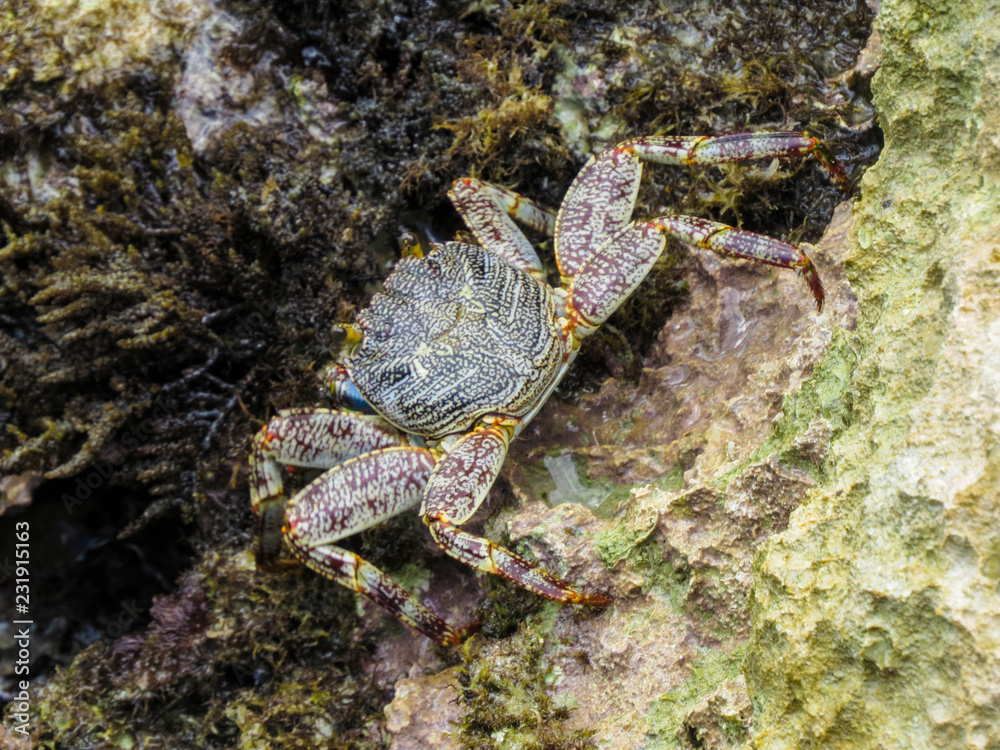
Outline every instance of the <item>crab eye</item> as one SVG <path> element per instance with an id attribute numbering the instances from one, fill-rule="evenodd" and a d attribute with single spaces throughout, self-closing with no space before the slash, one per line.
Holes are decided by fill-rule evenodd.
<path id="1" fill-rule="evenodd" d="M 346 380 L 334 395 L 334 399 L 337 404 L 358 412 L 373 414 L 375 411 L 372 407 L 364 398 L 354 383 Z"/>
<path id="2" fill-rule="evenodd" d="M 376 412 L 363 396 L 351 379 L 346 369 L 342 364 L 330 369 L 326 379 L 326 385 L 330 392 L 335 403 L 353 411 L 370 414 Z"/>

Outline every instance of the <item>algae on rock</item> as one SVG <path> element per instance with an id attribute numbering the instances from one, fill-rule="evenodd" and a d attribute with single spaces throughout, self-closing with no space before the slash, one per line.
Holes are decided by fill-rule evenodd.
<path id="1" fill-rule="evenodd" d="M 872 86 L 886 143 L 880 159 L 863 179 L 847 269 L 859 300 L 859 327 L 849 338 L 858 363 L 843 387 L 844 427 L 833 439 L 823 481 L 757 559 L 752 638 L 745 666 L 754 705 L 754 748 L 955 748 L 1000 746 L 1000 302 L 1000 65 L 1000 32 L 992 3 L 953 4 L 885 0 L 878 19 L 885 56 Z"/>

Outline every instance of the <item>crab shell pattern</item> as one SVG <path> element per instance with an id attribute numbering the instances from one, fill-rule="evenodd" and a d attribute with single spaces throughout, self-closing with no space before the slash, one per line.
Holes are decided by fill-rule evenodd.
<path id="1" fill-rule="evenodd" d="M 426 258 L 403 258 L 385 283 L 384 292 L 374 297 L 369 308 L 358 314 L 357 321 L 364 337 L 359 349 L 343 362 L 354 384 L 374 410 L 402 430 L 433 439 L 468 430 L 485 417 L 522 419 L 548 394 L 566 357 L 565 337 L 557 317 L 557 304 L 552 289 L 484 248 L 455 242 L 439 246 Z"/>

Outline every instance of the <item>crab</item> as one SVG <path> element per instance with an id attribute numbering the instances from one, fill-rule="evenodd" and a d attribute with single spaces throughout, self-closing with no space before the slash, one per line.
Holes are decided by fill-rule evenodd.
<path id="1" fill-rule="evenodd" d="M 640 284 L 671 238 L 730 257 L 743 258 L 794 270 L 804 278 L 820 312 L 825 295 L 811 259 L 793 244 L 700 218 L 678 214 L 631 222 L 643 162 L 683 165 L 716 164 L 762 158 L 816 156 L 831 175 L 846 184 L 846 174 L 821 141 L 805 132 L 780 131 L 703 137 L 653 136 L 629 139 L 590 158 L 570 187 L 557 213 L 505 188 L 472 179 L 456 180 L 448 196 L 481 245 L 453 241 L 435 245 L 426 257 L 417 249 L 402 259 L 348 332 L 348 345 L 324 379 L 337 407 L 281 410 L 255 437 L 250 457 L 250 485 L 258 569 L 272 570 L 297 560 L 322 575 L 368 597 L 429 638 L 445 645 L 460 642 L 471 629 L 452 627 L 374 565 L 336 543 L 416 505 L 435 542 L 450 556 L 556 602 L 601 606 L 609 602 L 603 595 L 583 592 L 511 551 L 460 528 L 479 508 L 499 474 L 511 442 L 537 414 L 570 367 L 582 344 Z M 553 238 L 560 285 L 550 286 L 537 253 L 513 220 Z M 325 470 L 288 500 L 284 493 L 282 467 Z M 295 559 L 281 558 L 284 544 Z"/>

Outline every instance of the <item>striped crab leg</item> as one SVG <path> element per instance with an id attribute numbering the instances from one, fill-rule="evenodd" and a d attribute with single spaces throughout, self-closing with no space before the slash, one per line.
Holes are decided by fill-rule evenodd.
<path id="1" fill-rule="evenodd" d="M 737 258 L 748 259 L 767 264 L 794 270 L 805 279 L 816 302 L 818 311 L 822 311 L 825 296 L 821 281 L 812 262 L 801 249 L 790 243 L 752 232 L 735 228 L 721 223 L 690 216 L 672 215 L 657 218 L 646 222 L 647 226 L 667 236 L 673 237 L 691 245 L 711 250 L 722 255 Z"/>
<path id="2" fill-rule="evenodd" d="M 514 223 L 513 219 L 547 236 L 554 236 L 556 212 L 503 187 L 469 178 L 455 181 L 448 195 L 454 206 L 483 247 L 499 255 L 516 267 L 544 281 L 544 272 L 535 250 L 527 239 Z"/>
<path id="3" fill-rule="evenodd" d="M 283 537 L 295 556 L 308 567 L 327 578 L 368 597 L 397 617 L 438 643 L 449 645 L 461 642 L 467 630 L 454 628 L 423 605 L 411 594 L 376 567 L 356 554 L 335 545 L 338 540 L 373 526 L 416 505 L 420 500 L 436 460 L 435 454 L 426 448 L 391 447 L 376 450 L 348 460 L 330 470 L 296 494 L 288 503 Z"/>
<path id="4" fill-rule="evenodd" d="M 614 148 L 634 151 L 638 159 L 672 165 L 709 165 L 739 162 L 762 158 L 814 156 L 831 176 L 846 188 L 847 176 L 845 171 L 822 141 L 807 132 L 797 131 L 774 131 L 770 132 L 741 133 L 712 136 L 644 136 L 624 141 Z"/>
<path id="5" fill-rule="evenodd" d="M 576 287 L 578 299 L 584 297 L 583 287 L 593 288 L 594 302 L 615 301 L 612 310 L 638 285 L 664 246 L 651 235 L 655 232 L 730 256 L 749 259 L 796 270 L 805 278 L 820 310 L 823 302 L 823 288 L 812 263 L 801 249 L 777 239 L 693 217 L 671 216 L 628 225 L 638 192 L 644 160 L 675 165 L 735 162 L 758 158 L 815 155 L 835 178 L 846 183 L 846 174 L 820 140 L 803 132 L 781 132 L 773 133 L 749 133 L 712 137 L 655 136 L 630 139 L 592 158 L 572 183 L 557 217 L 555 237 L 557 260 L 564 283 Z M 607 287 L 602 294 L 596 293 L 599 286 Z"/>
<path id="6" fill-rule="evenodd" d="M 486 497 L 503 464 L 513 431 L 507 426 L 485 424 L 459 438 L 434 469 L 428 482 L 420 513 L 437 543 L 446 553 L 472 567 L 504 578 L 534 593 L 558 602 L 600 606 L 609 603 L 604 596 L 584 594 L 520 556 L 486 539 L 474 535 L 457 528 L 472 516 Z"/>
<path id="7" fill-rule="evenodd" d="M 584 261 L 569 284 L 566 312 L 569 327 L 579 339 L 592 333 L 626 300 L 646 276 L 664 249 L 668 236 L 727 256 L 748 259 L 794 270 L 804 277 L 815 299 L 818 310 L 822 310 L 824 295 L 822 284 L 810 259 L 796 246 L 776 239 L 695 217 L 678 215 L 631 223 L 613 235 L 600 250 Z"/>
<path id="8" fill-rule="evenodd" d="M 258 569 L 266 570 L 280 567 L 279 555 L 282 543 L 281 530 L 285 520 L 286 499 L 280 466 L 317 469 L 329 469 L 348 459 L 374 450 L 406 444 L 406 438 L 397 430 L 380 418 L 356 414 L 348 411 L 315 408 L 281 410 L 254 438 L 249 460 L 251 503 L 254 519 L 254 546 Z"/>
<path id="9" fill-rule="evenodd" d="M 815 156 L 835 179 L 846 185 L 846 173 L 819 139 L 802 132 L 781 131 L 769 133 L 746 133 L 717 136 L 649 136 L 627 140 L 592 157 L 577 176 L 566 195 L 558 215 L 555 230 L 557 259 L 563 277 L 575 276 L 583 262 L 616 232 L 626 225 L 633 211 L 642 171 L 642 161 L 673 165 L 708 165 L 746 161 L 761 158 Z"/>

